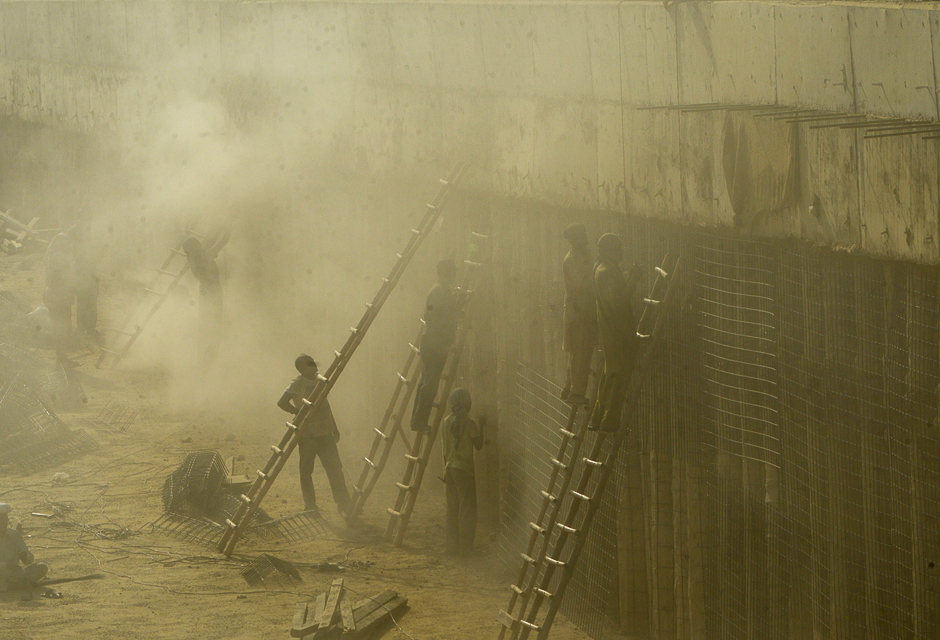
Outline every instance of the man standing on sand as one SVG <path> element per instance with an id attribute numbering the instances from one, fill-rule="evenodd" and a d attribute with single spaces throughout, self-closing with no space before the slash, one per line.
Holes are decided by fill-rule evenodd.
<path id="1" fill-rule="evenodd" d="M 591 363 L 597 342 L 598 328 L 592 258 L 587 235 L 583 224 L 572 224 L 564 232 L 565 239 L 569 241 L 571 248 L 563 262 L 563 277 L 565 289 L 564 325 L 564 349 L 569 354 L 567 380 L 560 397 L 571 405 L 585 405 L 589 402 L 586 396 Z"/>
<path id="2" fill-rule="evenodd" d="M 590 429 L 613 432 L 619 430 L 623 405 L 639 346 L 636 332 L 637 328 L 631 302 L 639 270 L 636 266 L 631 272 L 629 284 L 620 266 L 623 252 L 621 239 L 618 235 L 607 233 L 598 240 L 598 260 L 594 270 L 594 278 L 600 341 L 604 356 L 604 368 L 598 393 L 598 397 L 590 422 Z"/>
<path id="3" fill-rule="evenodd" d="M 9 528 L 9 514 L 12 510 L 11 504 L 0 503 L 0 591 L 6 591 L 12 588 L 33 588 L 48 573 L 48 567 L 44 564 L 34 562 L 34 557 L 25 544 L 21 534 L 18 530 Z"/>
<path id="4" fill-rule="evenodd" d="M 467 388 L 457 388 L 452 391 L 449 399 L 452 412 L 444 421 L 441 431 L 442 448 L 444 457 L 447 504 L 446 509 L 445 554 L 467 556 L 472 554 L 477 520 L 476 490 L 474 468 L 474 449 L 479 450 L 483 447 L 483 431 L 469 416 L 471 405 L 471 394 Z"/>
<path id="5" fill-rule="evenodd" d="M 438 284 L 433 287 L 427 298 L 424 316 L 425 329 L 420 346 L 420 356 L 423 368 L 421 378 L 416 390 L 411 423 L 411 429 L 417 432 L 423 432 L 431 430 L 428 422 L 448 355 L 456 336 L 459 308 L 458 295 L 454 288 L 456 277 L 456 265 L 452 258 L 440 261 L 437 266 Z"/>
<path id="6" fill-rule="evenodd" d="M 216 241 L 205 247 L 194 237 L 189 237 L 183 242 L 182 247 L 193 275 L 200 284 L 200 301 L 199 305 L 200 323 L 199 346 L 203 362 L 211 360 L 216 353 L 220 340 L 223 315 L 223 299 L 219 268 L 214 260 L 229 239 L 229 235 L 225 233 L 219 236 Z"/>
<path id="7" fill-rule="evenodd" d="M 340 436 L 328 399 L 324 399 L 316 413 L 308 418 L 309 422 L 298 443 L 299 453 L 300 483 L 306 511 L 318 511 L 315 491 L 312 478 L 316 458 L 319 457 L 328 478 L 334 500 L 340 513 L 344 517 L 347 512 L 350 499 L 337 446 Z M 303 402 L 313 391 L 316 385 L 318 369 L 315 360 L 308 355 L 302 354 L 295 359 L 295 367 L 300 373 L 284 392 L 277 404 L 282 410 L 295 415 L 299 412 Z"/>

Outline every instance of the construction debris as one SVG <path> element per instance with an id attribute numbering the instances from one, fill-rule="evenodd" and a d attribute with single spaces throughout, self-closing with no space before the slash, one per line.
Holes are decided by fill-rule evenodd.
<path id="1" fill-rule="evenodd" d="M 12 209 L 5 212 L 0 211 L 0 246 L 7 254 L 16 254 L 29 241 L 45 242 L 38 237 L 39 231 L 36 227 L 39 217 L 33 217 L 28 224 L 24 224 L 11 215 Z"/>
<path id="2" fill-rule="evenodd" d="M 298 583 L 304 581 L 295 564 L 263 552 L 259 557 L 251 561 L 240 573 L 249 586 L 266 586 L 283 582 Z"/>
<path id="3" fill-rule="evenodd" d="M 320 594 L 314 602 L 298 604 L 295 610 L 290 635 L 294 638 L 306 638 L 310 640 L 332 639 L 349 640 L 357 640 L 374 639 L 373 632 L 388 621 L 395 621 L 394 616 L 406 609 L 408 600 L 394 591 L 386 591 L 373 597 L 367 597 L 352 604 L 349 598 L 350 593 L 345 587 L 343 578 L 338 578 L 333 581 L 329 590 Z"/>

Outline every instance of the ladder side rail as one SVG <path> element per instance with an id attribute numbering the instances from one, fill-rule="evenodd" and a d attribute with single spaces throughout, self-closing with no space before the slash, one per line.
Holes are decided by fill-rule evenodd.
<path id="1" fill-rule="evenodd" d="M 469 286 L 475 286 L 479 280 L 474 272 L 479 270 L 480 264 L 472 264 L 468 267 L 473 271 L 469 275 L 468 280 L 472 280 L 473 284 L 468 284 L 468 294 L 469 298 L 464 305 L 464 316 L 461 322 L 460 333 L 451 356 L 453 362 L 448 368 L 448 373 L 439 392 L 440 398 L 432 428 L 428 435 L 425 448 L 417 464 L 414 477 L 410 483 L 411 488 L 405 497 L 405 504 L 401 517 L 397 519 L 397 530 L 394 540 L 394 546 L 401 546 L 423 481 L 423 477 L 437 438 L 442 423 L 446 414 L 446 409 L 449 396 L 454 386 L 458 367 L 460 363 L 472 322 L 476 299 L 475 291 L 469 290 Z"/>
<path id="2" fill-rule="evenodd" d="M 295 428 L 288 431 L 285 437 L 287 443 L 276 456 L 276 460 L 264 479 L 260 476 L 250 488 L 247 501 L 243 501 L 235 515 L 234 526 L 227 526 L 218 547 L 225 555 L 230 556 L 239 538 L 293 451 L 308 425 L 308 418 L 318 410 L 363 338 L 375 317 L 421 244 L 436 222 L 454 184 L 462 176 L 467 163 L 458 163 L 443 183 L 435 199 L 441 206 L 428 206 L 422 221 L 422 227 L 411 235 L 405 249 L 393 266 L 390 277 L 385 279 L 372 303 L 367 305 L 367 309 L 359 323 L 353 330 L 342 350 L 338 351 L 326 374 L 319 377 L 320 381 L 305 401 L 293 424 Z"/>
<path id="3" fill-rule="evenodd" d="M 648 371 L 661 339 L 666 313 L 662 312 L 657 315 L 651 335 L 652 339 L 631 382 L 627 401 L 619 430 L 615 433 L 611 448 L 605 459 L 597 485 L 588 505 L 588 509 L 578 532 L 574 547 L 564 566 L 562 576 L 553 596 L 547 613 L 538 633 L 538 640 L 547 640 L 553 622 L 573 573 L 581 552 L 587 540 L 587 533 L 599 508 L 601 499 L 613 470 L 613 464 L 628 433 L 631 422 L 635 420 L 641 392 L 646 381 L 642 374 Z M 666 291 L 661 304 L 665 307 L 671 300 L 676 280 L 675 276 L 679 266 L 677 262 L 669 278 Z M 524 633 L 523 638 L 527 637 L 529 633 Z"/>

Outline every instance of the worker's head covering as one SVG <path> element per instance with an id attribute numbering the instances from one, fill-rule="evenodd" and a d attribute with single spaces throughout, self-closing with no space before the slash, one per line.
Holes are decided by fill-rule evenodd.
<path id="1" fill-rule="evenodd" d="M 452 425 L 452 430 L 455 440 L 459 442 L 461 434 L 469 420 L 469 414 L 472 403 L 471 395 L 468 389 L 461 387 L 453 390 L 450 395 L 449 400 L 453 413 L 456 415 Z"/>
<path id="2" fill-rule="evenodd" d="M 317 370 L 317 364 L 312 357 L 306 354 L 300 354 L 295 360 L 295 367 L 302 375 L 306 372 L 315 371 Z"/>
<path id="3" fill-rule="evenodd" d="M 440 280 L 446 282 L 452 282 L 456 277 L 456 262 L 452 259 L 444 259 L 437 263 L 437 273 Z"/>
<path id="4" fill-rule="evenodd" d="M 12 512 L 12 507 L 10 504 L 6 503 L 0 503 L 0 515 L 6 515 Z"/>
<path id="5" fill-rule="evenodd" d="M 606 233 L 598 241 L 598 256 L 599 260 L 616 263 L 619 263 L 622 258 L 622 242 L 619 236 L 611 233 Z"/>
<path id="6" fill-rule="evenodd" d="M 563 233 L 563 237 L 570 242 L 573 246 L 580 247 L 586 247 L 588 244 L 588 239 L 585 227 L 582 223 L 575 223 L 568 226 Z"/>
<path id="7" fill-rule="evenodd" d="M 190 236 L 183 242 L 182 247 L 183 252 L 189 257 L 198 257 L 202 252 L 202 246 L 197 238 Z"/>

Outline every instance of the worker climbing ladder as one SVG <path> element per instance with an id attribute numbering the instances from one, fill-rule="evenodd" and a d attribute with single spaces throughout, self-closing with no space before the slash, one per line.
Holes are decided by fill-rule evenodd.
<path id="1" fill-rule="evenodd" d="M 352 500 L 346 516 L 347 523 L 353 522 L 361 512 L 384 469 L 393 446 L 400 434 L 410 455 L 413 445 L 409 443 L 402 427 L 402 422 L 422 369 L 419 347 L 426 328 L 425 321 L 421 319 L 418 333 L 414 341 L 410 343 L 407 357 L 403 367 L 397 374 L 396 385 L 380 426 L 374 429 L 375 436 L 368 455 L 363 458 L 364 464 L 358 482 L 353 488 Z M 473 246 L 484 237 L 474 233 L 471 238 Z M 459 286 L 458 291 L 468 291 L 469 281 Z M 467 268 L 467 278 L 475 273 L 475 268 Z"/>
<path id="2" fill-rule="evenodd" d="M 334 353 L 334 360 L 324 374 L 318 374 L 316 384 L 310 394 L 302 401 L 300 410 L 287 425 L 286 432 L 278 444 L 271 447 L 272 454 L 262 470 L 257 471 L 257 476 L 246 493 L 240 496 L 241 504 L 231 520 L 227 520 L 225 530 L 217 549 L 230 557 L 242 534 L 311 422 L 310 418 L 316 414 L 358 347 L 379 312 L 423 241 L 431 231 L 464 172 L 466 163 L 458 163 L 446 178 L 441 180 L 441 187 L 432 202 L 428 204 L 419 225 L 411 231 L 411 236 L 388 276 L 384 278 L 380 287 L 372 301 L 366 304 L 366 310 L 357 325 L 350 328 L 350 335 L 342 348 Z"/>
<path id="3" fill-rule="evenodd" d="M 125 317 L 122 323 L 115 331 L 116 335 L 109 344 L 108 348 L 102 348 L 95 368 L 100 368 L 104 365 L 115 367 L 126 355 L 132 346 L 143 332 L 147 324 L 160 308 L 191 267 L 182 248 L 185 241 L 190 237 L 194 237 L 201 241 L 210 254 L 217 254 L 222 247 L 217 245 L 222 235 L 221 229 L 214 230 L 206 236 L 201 235 L 188 228 L 179 241 L 171 250 L 165 261 L 156 269 L 156 273 L 147 286 L 143 288 L 143 295 Z"/>
<path id="4" fill-rule="evenodd" d="M 500 640 L 508 633 L 510 640 L 525 639 L 535 630 L 538 640 L 546 640 L 580 556 L 624 439 L 629 430 L 628 422 L 634 418 L 645 378 L 656 354 L 667 307 L 673 292 L 678 259 L 669 273 L 665 269 L 670 261 L 668 255 L 658 268 L 637 329 L 637 336 L 647 342 L 634 370 L 626 398 L 620 429 L 613 433 L 599 432 L 591 451 L 579 460 L 588 420 L 584 420 L 576 433 L 570 430 L 572 419 L 562 433 L 563 437 L 558 455 L 550 461 L 553 468 L 546 491 L 542 492 L 543 504 L 538 521 L 529 524 L 532 532 L 517 582 L 513 584 L 507 611 L 499 612 Z M 566 494 L 571 496 L 565 516 L 561 521 L 559 517 Z M 539 612 L 546 599 L 550 602 L 547 613 L 539 623 Z M 576 487 L 570 488 L 578 466 L 582 469 Z M 555 488 L 559 474 L 563 477 L 556 493 Z M 561 572 L 560 580 L 553 586 L 557 571 Z M 602 454 L 609 439 L 610 443 L 606 456 Z M 579 522 L 582 506 L 587 508 Z"/>
<path id="5" fill-rule="evenodd" d="M 467 269 L 461 289 L 464 293 L 463 312 L 455 341 L 451 349 L 440 380 L 440 384 L 429 421 L 430 430 L 416 433 L 414 442 L 405 457 L 406 461 L 405 469 L 401 482 L 395 483 L 399 491 L 394 507 L 387 509 L 390 517 L 384 536 L 386 540 L 392 540 L 395 546 L 401 546 L 416 503 L 428 462 L 441 424 L 446 413 L 448 397 L 453 387 L 457 371 L 472 321 L 472 315 L 475 308 L 474 295 L 483 261 L 478 262 L 468 260 L 464 261 Z M 473 234 L 476 241 L 485 241 L 487 237 L 477 234 Z M 482 253 L 486 256 L 486 248 Z"/>

